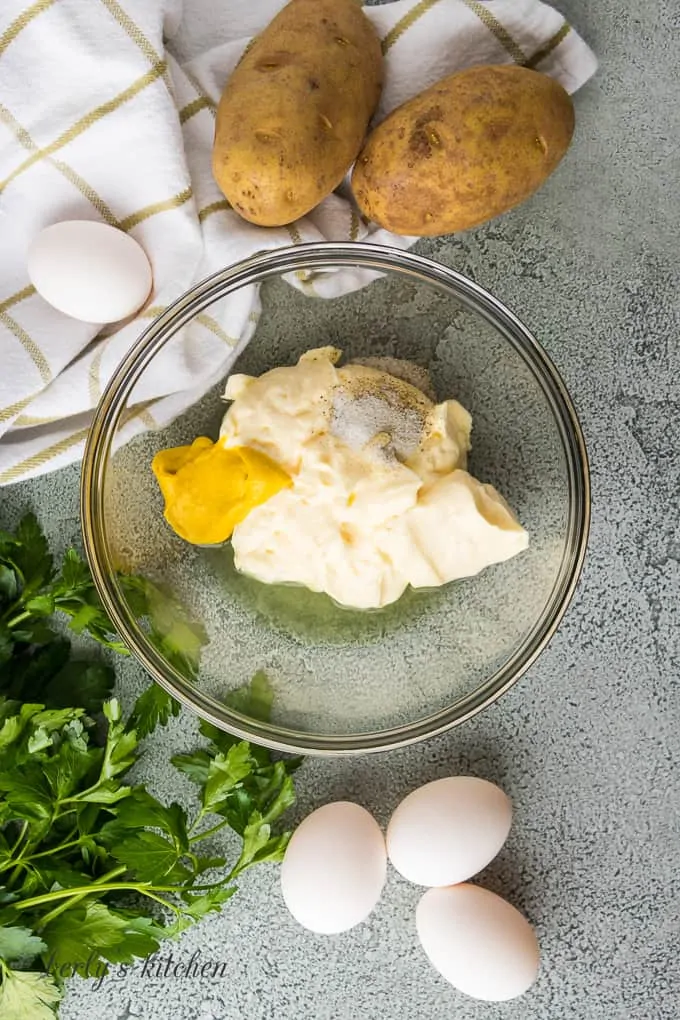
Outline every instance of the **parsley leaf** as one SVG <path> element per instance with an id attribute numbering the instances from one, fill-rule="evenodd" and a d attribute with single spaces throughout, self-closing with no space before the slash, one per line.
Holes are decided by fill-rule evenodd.
<path id="1" fill-rule="evenodd" d="M 0 668 L 0 692 L 11 698 L 17 698 L 23 701 L 46 701 L 45 690 L 51 679 L 68 663 L 71 650 L 70 642 L 62 638 L 56 638 L 49 644 L 33 649 L 21 647 L 15 650 L 12 658 L 6 666 Z"/>
<path id="2" fill-rule="evenodd" d="M 189 618 L 186 611 L 169 590 L 139 575 L 119 575 L 119 582 L 130 607 L 138 618 L 146 621 L 149 639 L 178 671 L 188 679 L 196 679 L 201 650 L 208 640 L 202 624 Z"/>
<path id="3" fill-rule="evenodd" d="M 73 970 L 86 978 L 97 958 L 109 959 L 109 952 L 126 942 L 127 920 L 101 902 L 91 902 L 84 906 L 74 906 L 49 922 L 42 928 L 42 937 L 47 944 L 48 957 L 53 967 Z M 119 955 L 119 948 L 114 955 Z"/>
<path id="4" fill-rule="evenodd" d="M 115 675 L 112 668 L 101 662 L 70 660 L 53 676 L 45 688 L 44 697 L 49 703 L 61 706 L 77 705 L 93 713 L 99 711 L 102 704 L 110 695 L 114 685 Z"/>
<path id="5" fill-rule="evenodd" d="M 22 927 L 2 926 L 0 930 L 0 959 L 6 963 L 10 963 L 20 960 L 30 960 L 47 949 L 45 943 L 28 928 Z"/>
<path id="6" fill-rule="evenodd" d="M 88 748 L 84 741 L 82 747 L 73 745 L 68 736 L 55 752 L 42 764 L 42 772 L 50 787 L 53 797 L 58 801 L 62 801 L 82 788 L 82 783 L 94 773 L 101 760 L 101 750 L 97 748 Z M 67 731 L 65 726 L 64 733 L 75 734 L 76 730 Z"/>
<path id="7" fill-rule="evenodd" d="M 107 946 L 106 957 L 110 963 L 133 963 L 136 958 L 146 958 L 159 950 L 161 941 L 168 936 L 168 930 L 156 922 L 153 918 L 144 916 L 137 916 L 125 911 L 118 911 L 119 916 L 126 918 L 125 941 Z"/>
<path id="8" fill-rule="evenodd" d="M 161 884 L 164 878 L 178 862 L 178 852 L 175 846 L 164 837 L 154 832 L 143 830 L 125 838 L 110 848 L 110 854 L 116 860 L 126 865 L 129 871 L 140 881 Z"/>
<path id="9" fill-rule="evenodd" d="M 71 618 L 70 628 L 77 633 L 85 631 L 101 644 L 114 650 L 127 654 L 127 649 L 115 635 L 114 629 L 101 603 L 87 565 L 73 548 L 64 555 L 61 572 L 55 579 L 42 597 L 52 600 L 52 608 L 47 610 L 48 613 L 58 611 L 65 614 Z"/>
<path id="10" fill-rule="evenodd" d="M 169 836 L 178 850 L 184 851 L 188 850 L 187 822 L 186 813 L 180 805 L 174 802 L 167 806 L 157 800 L 142 787 L 135 787 L 131 793 L 117 808 L 115 821 L 107 826 L 109 833 L 148 826 L 160 829 Z"/>
<path id="11" fill-rule="evenodd" d="M 16 572 L 7 564 L 0 562 L 0 599 L 4 602 L 8 603 L 16 599 L 19 593 L 19 587 L 18 578 Z"/>
<path id="12" fill-rule="evenodd" d="M 13 637 L 4 623 L 0 623 L 0 670 L 12 657 L 14 645 Z"/>
<path id="13" fill-rule="evenodd" d="M 131 713 L 128 725 L 136 730 L 140 738 L 146 736 L 154 730 L 158 724 L 165 725 L 171 716 L 178 716 L 181 707 L 179 703 L 168 694 L 157 683 L 152 683 L 136 700 Z"/>
<path id="14" fill-rule="evenodd" d="M 16 530 L 12 555 L 13 562 L 20 574 L 24 593 L 34 591 L 51 579 L 53 574 L 53 560 L 49 550 L 47 541 L 34 514 L 28 513 L 21 520 Z"/>
<path id="15" fill-rule="evenodd" d="M 250 745 L 243 740 L 230 748 L 226 755 L 220 752 L 213 757 L 208 768 L 208 777 L 203 789 L 202 799 L 204 810 L 212 811 L 221 806 L 226 796 L 242 780 L 251 772 Z"/>
<path id="16" fill-rule="evenodd" d="M 249 684 L 240 687 L 229 693 L 225 699 L 226 703 L 233 709 L 246 716 L 266 722 L 270 719 L 274 693 L 270 681 L 264 671 L 258 671 L 253 677 Z"/>
<path id="17" fill-rule="evenodd" d="M 0 772 L 0 792 L 7 804 L 12 818 L 38 822 L 50 819 L 52 811 L 52 795 L 42 770 L 38 764 L 26 763 L 21 770 L 9 772 Z"/>
<path id="18" fill-rule="evenodd" d="M 198 920 L 205 916 L 211 912 L 219 911 L 220 907 L 237 891 L 235 886 L 221 887 L 196 897 L 189 893 L 184 894 L 185 912 L 194 920 Z"/>
<path id="19" fill-rule="evenodd" d="M 5 1020 L 54 1020 L 55 1015 L 52 1008 L 61 1000 L 61 992 L 53 979 L 46 974 L 41 973 L 13 971 L 6 969 L 3 976 L 3 981 L 0 987 L 0 1016 Z"/>
<path id="20" fill-rule="evenodd" d="M 174 755 L 171 760 L 173 765 L 180 771 L 187 775 L 192 781 L 200 785 L 206 784 L 208 777 L 210 764 L 212 759 L 206 750 L 202 749 L 191 753 Z"/>
<path id="21" fill-rule="evenodd" d="M 63 973 L 105 973 L 109 963 L 128 963 L 157 951 L 163 939 L 177 936 L 206 914 L 218 910 L 235 893 L 234 877 L 253 864 L 281 859 L 290 834 L 277 828 L 280 816 L 294 800 L 291 775 L 300 760 L 273 760 L 269 752 L 202 723 L 203 746 L 171 760 L 198 785 L 195 807 L 188 812 L 176 802 L 165 804 L 140 785 L 127 784 L 125 777 L 140 755 L 139 741 L 179 712 L 179 705 L 155 684 L 143 692 L 126 718 L 112 692 L 114 675 L 107 662 L 72 657 L 71 643 L 52 626 L 52 614 L 67 615 L 72 630 L 87 634 L 111 650 L 124 651 L 98 598 L 87 564 L 71 549 L 57 571 L 36 519 L 27 514 L 14 535 L 0 530 L 0 1017 L 4 1020 L 54 1020 Z M 167 591 L 143 578 L 126 576 L 120 581 L 153 642 L 180 671 L 195 680 L 205 633 Z M 238 710 L 264 720 L 270 715 L 273 694 L 266 676 L 258 673 L 249 684 L 229 695 L 229 703 Z M 229 825 L 242 839 L 241 853 L 231 866 L 213 850 L 201 854 L 201 844 Z M 33 960 L 44 970 L 12 970 Z"/>

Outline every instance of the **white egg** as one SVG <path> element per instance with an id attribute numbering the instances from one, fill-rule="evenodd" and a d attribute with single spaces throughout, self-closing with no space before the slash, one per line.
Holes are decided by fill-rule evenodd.
<path id="1" fill-rule="evenodd" d="M 374 818 L 362 806 L 349 802 L 334 802 L 317 809 L 302 822 L 291 838 L 281 868 L 281 886 L 284 900 L 293 917 L 306 928 L 316 933 L 331 934 L 348 930 L 366 919 L 379 899 L 386 878 L 386 854 L 383 834 Z"/>
<path id="2" fill-rule="evenodd" d="M 416 927 L 421 944 L 432 965 L 458 990 L 474 998 L 487 1001 L 505 1001 L 523 994 L 536 980 L 539 963 L 539 949 L 533 928 L 522 914 L 504 899 L 485 889 L 467 883 L 456 886 L 430 889 L 422 896 L 416 911 Z"/>
<path id="3" fill-rule="evenodd" d="M 508 835 L 512 819 L 512 805 L 506 794 L 492 783 L 473 777 L 450 777 L 431 782 L 412 792 L 399 804 L 390 821 L 386 837 L 388 854 L 393 865 L 402 876 L 417 884 L 428 886 L 445 886 L 465 881 L 480 871 L 498 854 Z"/>
<path id="4" fill-rule="evenodd" d="M 77 319 L 98 324 L 115 322 L 126 318 L 138 310 L 148 297 L 152 284 L 151 268 L 145 252 L 135 240 L 120 230 L 99 222 L 74 220 L 57 223 L 44 229 L 34 240 L 29 250 L 27 260 L 28 275 L 39 294 L 48 302 L 63 313 Z"/>

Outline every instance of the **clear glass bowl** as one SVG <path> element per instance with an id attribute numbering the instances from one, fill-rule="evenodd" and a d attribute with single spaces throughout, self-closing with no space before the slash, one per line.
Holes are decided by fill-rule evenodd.
<path id="1" fill-rule="evenodd" d="M 518 319 L 491 295 L 455 272 L 428 259 L 394 249 L 352 244 L 313 244 L 256 256 L 200 283 L 151 324 L 116 371 L 98 407 L 86 451 L 82 479 L 82 515 L 86 550 L 99 592 L 119 632 L 150 675 L 179 701 L 222 729 L 281 750 L 329 755 L 378 751 L 424 739 L 464 721 L 497 699 L 527 670 L 553 634 L 574 591 L 585 554 L 589 523 L 589 473 L 583 437 L 569 394 L 545 352 Z M 192 441 L 200 433 L 216 438 L 225 406 L 220 398 L 224 380 L 165 429 L 147 432 L 122 446 L 120 432 L 145 388 L 146 374 L 167 343 L 182 327 L 240 289 L 262 283 L 263 312 L 255 334 L 231 370 L 256 374 L 294 361 L 308 348 L 330 344 L 343 349 L 346 358 L 379 355 L 409 359 L 429 369 L 439 400 L 455 396 L 474 417 L 470 471 L 502 492 L 531 536 L 528 551 L 475 577 L 429 591 L 408 591 L 394 606 L 371 612 L 350 611 L 300 587 L 263 585 L 234 571 L 228 548 L 190 547 L 170 531 L 149 462 L 159 449 Z M 155 620 L 181 642 L 184 625 L 176 621 L 175 599 L 206 632 L 198 669 L 192 668 L 191 657 L 167 653 L 167 642 L 160 645 L 124 575 L 131 570 L 155 583 Z M 273 698 L 270 717 L 233 696 L 255 676 L 267 676 Z M 308 297 L 306 282 L 338 280 L 353 289 L 338 298 Z M 367 272 L 375 282 L 360 289 Z"/>

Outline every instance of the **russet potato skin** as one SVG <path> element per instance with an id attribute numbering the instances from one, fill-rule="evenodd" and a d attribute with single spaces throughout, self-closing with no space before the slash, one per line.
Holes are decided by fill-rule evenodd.
<path id="1" fill-rule="evenodd" d="M 394 233 L 417 236 L 448 234 L 474 227 L 508 210 L 530 196 L 555 169 L 569 146 L 574 128 L 574 109 L 568 93 L 552 78 L 529 69 L 513 66 L 477 66 L 445 78 L 394 111 L 370 134 L 352 173 L 352 191 L 363 214 Z"/>
<path id="2" fill-rule="evenodd" d="M 229 78 L 218 106 L 213 157 L 213 175 L 224 194 L 241 217 L 262 226 L 279 226 L 291 223 L 314 208 L 341 183 L 364 142 L 368 123 L 377 105 L 382 87 L 382 56 L 379 38 L 356 0 L 291 0 L 254 42 Z"/>

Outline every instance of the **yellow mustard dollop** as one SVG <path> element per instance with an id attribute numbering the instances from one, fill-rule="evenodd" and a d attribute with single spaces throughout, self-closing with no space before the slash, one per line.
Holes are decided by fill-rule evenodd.
<path id="1" fill-rule="evenodd" d="M 192 544 L 216 544 L 228 540 L 237 524 L 244 520 L 251 510 L 292 484 L 289 475 L 267 456 L 247 447 L 225 447 L 221 441 L 215 443 L 206 437 L 199 437 L 190 445 L 162 450 L 153 458 L 152 469 L 165 500 L 165 518 L 178 535 Z"/>

